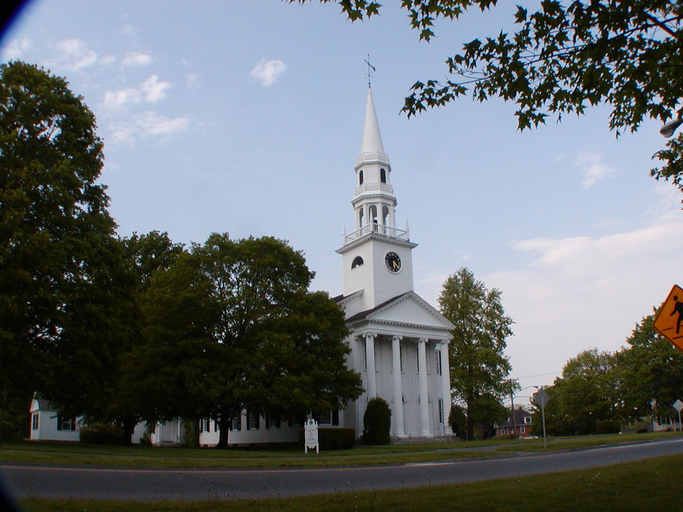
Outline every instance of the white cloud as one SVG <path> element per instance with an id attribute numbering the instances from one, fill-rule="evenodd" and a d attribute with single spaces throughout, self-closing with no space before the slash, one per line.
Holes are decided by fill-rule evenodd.
<path id="1" fill-rule="evenodd" d="M 675 281 L 680 280 L 680 255 L 683 251 L 683 214 L 677 209 L 661 216 L 649 226 L 627 232 L 600 237 L 579 237 L 559 239 L 543 238 L 521 241 L 512 245 L 514 249 L 534 256 L 532 263 L 523 270 L 494 273 L 484 277 L 485 285 L 503 290 L 503 301 L 506 311 L 515 321 L 515 336 L 508 341 L 508 350 L 516 375 L 531 375 L 560 370 L 566 361 L 580 352 L 591 347 L 613 351 L 622 346 L 636 323 L 662 301 Z"/>
<path id="2" fill-rule="evenodd" d="M 144 102 L 155 103 L 166 98 L 166 91 L 172 86 L 167 82 L 160 82 L 157 75 L 153 75 L 141 84 L 141 91 L 143 95 Z"/>
<path id="3" fill-rule="evenodd" d="M 121 107 L 126 104 L 155 103 L 168 97 L 166 91 L 172 87 L 170 83 L 159 80 L 158 75 L 153 75 L 139 85 L 139 89 L 129 88 L 117 91 L 106 91 L 103 99 L 102 106 L 107 109 L 113 110 Z"/>
<path id="4" fill-rule="evenodd" d="M 117 57 L 114 55 L 110 54 L 100 58 L 100 62 L 105 65 L 109 65 L 113 64 L 117 61 Z"/>
<path id="5" fill-rule="evenodd" d="M 24 37 L 9 42 L 2 50 L 2 60 L 7 61 L 14 60 L 22 58 L 28 50 L 32 48 L 33 44 L 32 40 L 28 37 Z"/>
<path id="6" fill-rule="evenodd" d="M 151 137 L 155 138 L 163 142 L 174 136 L 180 135 L 186 131 L 190 123 L 186 117 L 181 117 L 170 119 L 151 111 L 147 111 L 131 119 L 115 125 L 112 132 L 112 142 L 117 143 L 122 143 L 133 147 L 138 140 Z"/>
<path id="7" fill-rule="evenodd" d="M 587 153 L 580 155 L 575 164 L 582 169 L 584 176 L 582 183 L 584 188 L 589 188 L 599 181 L 616 175 L 615 171 L 611 166 L 607 165 L 602 162 L 602 155 L 595 153 Z"/>
<path id="8" fill-rule="evenodd" d="M 199 89 L 201 84 L 200 83 L 199 76 L 195 73 L 191 73 L 186 76 L 186 86 L 190 89 Z"/>
<path id="9" fill-rule="evenodd" d="M 151 55 L 137 52 L 127 54 L 123 59 L 121 63 L 125 66 L 142 66 L 149 65 L 152 61 Z"/>
<path id="10" fill-rule="evenodd" d="M 252 79 L 260 81 L 262 85 L 267 87 L 273 84 L 286 69 L 287 65 L 278 60 L 265 61 L 263 58 L 250 72 L 250 76 Z"/>
<path id="11" fill-rule="evenodd" d="M 59 51 L 59 58 L 58 63 L 73 71 L 94 65 L 97 60 L 97 54 L 93 51 L 88 49 L 88 43 L 79 39 L 71 38 L 73 39 L 66 39 L 55 44 L 55 48 Z"/>

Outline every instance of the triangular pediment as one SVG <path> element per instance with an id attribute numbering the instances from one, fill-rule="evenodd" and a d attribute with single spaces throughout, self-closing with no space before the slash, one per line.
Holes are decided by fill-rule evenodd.
<path id="1" fill-rule="evenodd" d="M 351 326 L 364 323 L 380 324 L 416 327 L 447 332 L 454 328 L 453 324 L 437 310 L 413 291 L 411 291 L 393 298 L 372 309 L 358 313 L 347 319 L 347 323 Z"/>

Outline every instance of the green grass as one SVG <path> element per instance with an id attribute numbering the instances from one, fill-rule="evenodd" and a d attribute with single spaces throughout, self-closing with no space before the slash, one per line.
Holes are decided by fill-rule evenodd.
<path id="1" fill-rule="evenodd" d="M 320 496 L 280 499 L 186 502 L 110 502 L 87 500 L 50 500 L 34 499 L 23 501 L 24 506 L 31 512 L 133 512 L 201 511 L 214 512 L 241 510 L 257 512 L 274 510 L 303 512 L 360 510 L 382 512 L 432 512 L 439 510 L 502 512 L 518 511 L 533 512 L 645 511 L 651 512 L 680 510 L 683 502 L 683 487 L 680 483 L 680 469 L 683 464 L 683 454 L 612 466 L 553 474 L 485 482 L 393 491 L 359 492 L 340 493 Z"/>
<path id="2" fill-rule="evenodd" d="M 562 450 L 637 441 L 645 441 L 680 434 L 676 433 L 653 433 L 645 434 L 589 436 L 548 440 L 548 448 L 543 447 L 542 439 L 520 440 L 499 439 L 477 442 L 402 444 L 387 446 L 359 446 L 349 450 L 304 454 L 302 448 L 286 447 L 218 450 L 210 449 L 191 449 L 178 447 L 118 446 L 102 446 L 73 443 L 25 442 L 4 443 L 0 449 L 0 462 L 20 462 L 24 463 L 99 466 L 154 467 L 232 468 L 253 467 L 296 467 L 394 464 L 449 460 L 478 457 L 515 455 L 511 452 L 537 452 Z"/>

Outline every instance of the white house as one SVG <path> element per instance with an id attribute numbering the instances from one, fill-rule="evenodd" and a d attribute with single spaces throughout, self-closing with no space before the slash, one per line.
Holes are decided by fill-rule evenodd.
<path id="1" fill-rule="evenodd" d="M 361 435 L 367 401 L 375 397 L 386 399 L 392 410 L 392 436 L 398 440 L 406 438 L 426 439 L 447 438 L 452 432 L 447 422 L 451 403 L 448 352 L 452 324 L 413 290 L 412 250 L 418 245 L 410 241 L 408 229 L 397 229 L 395 219 L 396 198 L 391 183 L 392 169 L 383 145 L 370 87 L 367 98 L 361 153 L 356 159 L 352 202 L 355 230 L 343 236 L 343 246 L 336 252 L 342 255 L 343 273 L 343 294 L 335 299 L 345 310 L 347 324 L 352 332 L 346 341 L 352 350 L 347 365 L 361 374 L 365 391 L 360 398 L 341 411 L 331 411 L 319 418 L 321 426 L 339 426 L 355 428 L 357 437 Z M 231 444 L 297 441 L 301 426 L 244 412 L 232 422 L 229 438 Z M 31 429 L 31 439 L 78 440 L 78 421 L 72 431 L 57 430 L 54 420 L 49 427 L 40 420 L 48 414 L 39 401 L 35 401 L 36 429 Z M 179 420 L 151 428 L 150 440 L 155 444 L 180 443 L 183 438 L 183 426 Z M 200 445 L 216 445 L 219 436 L 214 420 L 205 420 L 200 423 Z M 141 426 L 133 437 L 137 442 L 145 428 Z"/>

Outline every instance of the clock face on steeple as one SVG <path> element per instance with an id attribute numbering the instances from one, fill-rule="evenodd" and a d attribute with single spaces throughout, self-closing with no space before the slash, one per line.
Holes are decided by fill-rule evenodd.
<path id="1" fill-rule="evenodd" d="M 401 260 L 398 254 L 392 251 L 391 251 L 386 254 L 385 259 L 385 263 L 389 271 L 396 273 L 401 270 Z"/>

